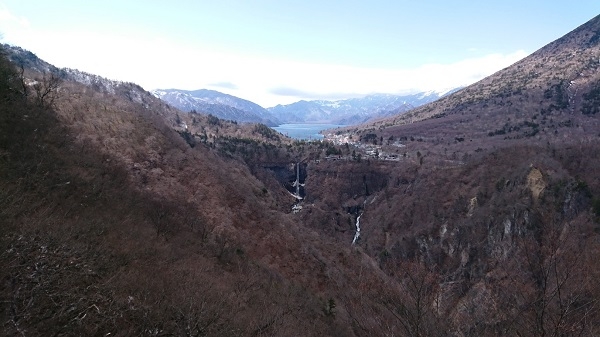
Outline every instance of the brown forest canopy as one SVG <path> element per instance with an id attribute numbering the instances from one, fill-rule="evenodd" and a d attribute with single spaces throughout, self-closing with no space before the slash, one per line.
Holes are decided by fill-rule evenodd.
<path id="1" fill-rule="evenodd" d="M 521 62 L 455 94 L 401 117 L 348 131 L 349 144 L 294 142 L 262 125 L 240 125 L 205 115 L 175 110 L 134 84 L 115 82 L 72 70 L 55 68 L 15 47 L 5 46 L 0 61 L 0 320 L 5 335 L 359 336 L 595 336 L 599 334 L 598 287 L 600 247 L 600 130 L 597 111 L 598 65 L 586 57 L 598 52 L 598 17 Z M 299 202 L 290 195 L 301 183 L 305 199 Z M 356 244 L 352 244 L 359 215 L 361 228 Z"/>

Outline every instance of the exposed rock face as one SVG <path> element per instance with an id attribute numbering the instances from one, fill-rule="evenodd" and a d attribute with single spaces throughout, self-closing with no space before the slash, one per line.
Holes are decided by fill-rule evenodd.
<path id="1" fill-rule="evenodd" d="M 469 203 L 469 207 L 467 215 L 469 217 L 473 216 L 473 213 L 476 207 L 478 202 L 477 197 L 474 197 L 470 199 Z"/>
<path id="2" fill-rule="evenodd" d="M 539 199 L 540 195 L 546 187 L 546 183 L 543 176 L 542 172 L 536 168 L 532 168 L 530 172 L 527 177 L 527 186 L 530 190 L 532 195 L 535 200 Z"/>

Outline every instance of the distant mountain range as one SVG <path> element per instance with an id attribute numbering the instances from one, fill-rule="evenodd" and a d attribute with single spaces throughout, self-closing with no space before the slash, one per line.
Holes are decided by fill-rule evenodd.
<path id="1" fill-rule="evenodd" d="M 310 101 L 301 101 L 287 105 L 278 105 L 268 109 L 276 118 L 285 123 L 326 123 L 346 125 L 359 124 L 371 120 L 402 113 L 427 103 L 434 101 L 447 94 L 455 91 L 459 89 L 454 89 L 449 91 L 437 92 L 432 91 L 408 95 L 376 94 L 370 95 L 360 98 L 355 98 L 333 101 L 320 100 Z"/>
<path id="2" fill-rule="evenodd" d="M 289 105 L 279 105 L 266 109 L 253 102 L 213 90 L 202 89 L 191 91 L 175 89 L 158 89 L 151 92 L 157 97 L 171 105 L 183 111 L 194 111 L 198 113 L 211 114 L 222 119 L 244 122 L 261 123 L 271 126 L 289 123 L 325 123 L 345 125 L 359 124 L 374 119 L 395 115 L 436 100 L 441 97 L 458 89 L 441 92 L 431 91 L 408 95 L 374 94 L 359 98 L 332 101 L 322 100 L 307 101 L 303 100 Z"/>
<path id="3" fill-rule="evenodd" d="M 158 89 L 150 92 L 156 97 L 178 109 L 187 112 L 192 111 L 205 114 L 211 114 L 221 119 L 252 123 L 260 123 L 270 126 L 291 123 L 321 123 L 347 125 L 353 125 L 400 114 L 420 106 L 434 101 L 458 90 L 454 89 L 446 91 L 431 91 L 408 95 L 376 94 L 363 97 L 332 101 L 326 100 L 300 101 L 286 105 L 279 105 L 266 109 L 253 102 L 217 91 L 204 89 L 190 91 L 175 89 Z M 3 45 L 11 51 L 10 56 L 15 62 L 42 73 L 54 71 L 60 72 L 63 77 L 83 84 L 90 85 L 104 92 L 113 94 L 118 91 L 126 95 L 130 100 L 140 102 L 148 100 L 145 91 L 140 87 L 131 83 L 109 80 L 99 76 L 68 68 L 59 69 L 39 59 L 32 53 L 18 47 Z"/>

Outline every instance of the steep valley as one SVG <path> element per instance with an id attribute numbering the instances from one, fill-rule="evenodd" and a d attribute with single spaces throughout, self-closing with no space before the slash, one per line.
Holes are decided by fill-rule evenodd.
<path id="1" fill-rule="evenodd" d="M 593 336 L 600 334 L 600 268 L 600 130 L 598 108 L 598 64 L 600 16 L 520 62 L 480 82 L 410 112 L 368 124 L 331 132 L 323 142 L 294 141 L 261 124 L 243 124 L 176 110 L 134 84 L 114 82 L 80 72 L 56 69 L 19 48 L 6 48 L 0 63 L 0 321 L 5 335 L 278 336 Z M 49 89 L 57 95 L 52 101 L 40 96 L 51 74 L 61 75 L 60 85 Z"/>

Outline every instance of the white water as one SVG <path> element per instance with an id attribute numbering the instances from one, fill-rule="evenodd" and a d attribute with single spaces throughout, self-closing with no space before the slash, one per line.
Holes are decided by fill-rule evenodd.
<path id="1" fill-rule="evenodd" d="M 362 216 L 362 212 L 357 218 L 356 225 L 356 230 L 355 235 L 353 239 L 352 244 L 354 245 L 358 238 L 359 238 L 360 234 L 360 217 Z"/>
<path id="2" fill-rule="evenodd" d="M 304 199 L 300 196 L 296 194 L 292 193 L 288 191 L 289 194 L 293 197 L 298 200 L 302 200 Z"/>
<path id="3" fill-rule="evenodd" d="M 296 187 L 296 191 L 295 196 L 297 199 L 301 200 L 303 199 L 300 195 L 300 187 L 304 187 L 305 184 L 301 184 L 299 180 L 299 173 L 300 169 L 299 164 L 298 162 L 296 165 L 296 179 L 294 183 L 293 184 L 294 187 Z"/>
<path id="4" fill-rule="evenodd" d="M 352 245 L 354 245 L 360 236 L 360 219 L 361 217 L 364 213 L 368 200 L 368 196 L 364 201 L 362 211 L 359 215 L 356 220 L 356 225 L 355 223 L 356 229 L 355 234 L 352 243 Z M 377 195 L 374 195 L 370 202 L 367 204 L 373 204 L 377 198 Z"/>
<path id="5" fill-rule="evenodd" d="M 300 177 L 300 168 L 299 163 L 296 163 L 296 179 L 292 186 L 295 187 L 295 193 L 290 192 L 288 191 L 289 194 L 297 200 L 292 206 L 292 212 L 295 214 L 301 211 L 303 207 L 299 204 L 303 199 L 303 198 L 300 194 L 300 187 L 304 187 L 305 185 L 306 184 L 301 184 L 299 179 Z"/>

